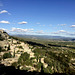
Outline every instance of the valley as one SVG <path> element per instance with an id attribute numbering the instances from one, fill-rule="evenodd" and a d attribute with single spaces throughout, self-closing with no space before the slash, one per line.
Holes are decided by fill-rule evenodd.
<path id="1" fill-rule="evenodd" d="M 67 75 L 74 75 L 75 73 L 75 42 L 73 41 L 52 40 L 48 40 L 44 39 L 46 40 L 41 39 L 43 40 L 37 39 L 38 40 L 28 38 L 20 37 L 10 36 L 6 33 L 4 31 L 0 31 L 0 36 L 1 34 L 0 39 L 1 37 L 0 44 L 0 64 L 4 64 L 6 66 L 14 66 L 16 70 L 17 69 L 22 70 L 27 70 L 28 72 L 32 72 L 36 71 L 37 72 L 41 72 L 42 69 L 44 73 L 52 74 L 57 73 L 61 73 L 59 74 L 63 73 Z"/>

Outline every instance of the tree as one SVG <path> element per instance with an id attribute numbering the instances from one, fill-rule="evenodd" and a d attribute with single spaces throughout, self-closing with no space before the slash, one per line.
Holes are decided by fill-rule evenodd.
<path id="1" fill-rule="evenodd" d="M 0 53 L 2 51 L 2 47 L 0 47 Z"/>
<path id="2" fill-rule="evenodd" d="M 41 63 L 36 63 L 38 64 L 33 66 L 38 70 L 36 71 L 39 71 L 41 70 Z"/>
<path id="3" fill-rule="evenodd" d="M 10 52 L 8 53 L 4 53 L 3 58 L 4 59 L 9 58 L 13 57 L 12 56 Z"/>
<path id="4" fill-rule="evenodd" d="M 0 48 L 0 52 L 4 51 L 6 50 L 1 47 Z"/>
<path id="5" fill-rule="evenodd" d="M 15 47 L 14 50 L 13 57 L 15 57 Z"/>
<path id="6" fill-rule="evenodd" d="M 26 52 L 22 54 L 21 53 L 20 59 L 19 57 L 18 63 L 22 63 L 21 64 L 28 60 L 29 60 L 29 56 L 31 56 Z"/>
<path id="7" fill-rule="evenodd" d="M 13 62 L 11 66 L 17 67 L 17 62 L 14 62 L 14 64 Z"/>
<path id="8" fill-rule="evenodd" d="M 10 50 L 10 44 L 8 47 L 8 50 Z"/>
<path id="9" fill-rule="evenodd" d="M 3 41 L 4 39 L 1 35 L 0 33 L 0 41 Z"/>

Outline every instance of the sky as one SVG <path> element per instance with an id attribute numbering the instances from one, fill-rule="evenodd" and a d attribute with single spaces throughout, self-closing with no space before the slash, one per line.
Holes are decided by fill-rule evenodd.
<path id="1" fill-rule="evenodd" d="M 71 37 L 75 37 L 75 0 L 0 0 L 0 29 L 2 29 L 9 33 L 10 34 L 21 34 L 36 35 L 45 35 L 60 36 Z"/>

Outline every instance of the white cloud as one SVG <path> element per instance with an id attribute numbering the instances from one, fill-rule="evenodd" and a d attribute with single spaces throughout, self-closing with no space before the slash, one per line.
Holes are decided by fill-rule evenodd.
<path id="1" fill-rule="evenodd" d="M 8 13 L 9 12 L 5 10 L 1 10 L 3 11 L 0 11 L 0 14 L 4 13 Z"/>
<path id="2" fill-rule="evenodd" d="M 0 28 L 0 30 L 3 30 L 7 32 L 7 33 L 11 32 L 9 30 L 4 28 Z"/>
<path id="3" fill-rule="evenodd" d="M 41 24 L 39 22 L 35 24 Z"/>
<path id="4" fill-rule="evenodd" d="M 60 30 L 56 32 L 52 32 L 51 34 L 63 34 L 71 36 L 75 36 L 75 32 L 69 32 L 64 30 Z"/>
<path id="5" fill-rule="evenodd" d="M 57 32 L 61 33 L 59 32 L 63 33 L 67 31 L 64 30 L 60 30 Z"/>
<path id="6" fill-rule="evenodd" d="M 24 33 L 31 34 L 35 33 L 38 34 L 49 34 L 47 33 L 45 33 L 43 30 L 37 31 L 34 32 L 34 29 L 28 29 L 16 28 L 14 27 L 10 30 L 4 28 L 0 28 L 1 29 L 7 32 L 8 33 L 15 33 L 18 34 L 16 33 L 26 34 Z M 62 33 L 66 35 L 73 36 L 74 37 L 75 36 L 75 32 L 68 32 L 64 30 L 58 30 L 60 31 L 49 33 L 51 34 L 58 34 L 58 35 Z"/>
<path id="7" fill-rule="evenodd" d="M 66 24 L 57 24 L 63 26 L 68 25 Z"/>
<path id="8" fill-rule="evenodd" d="M 41 26 L 46 26 L 44 25 L 38 25 Z"/>
<path id="9" fill-rule="evenodd" d="M 18 33 L 32 33 L 34 29 L 26 29 L 18 28 L 12 27 L 14 28 L 10 28 L 12 29 L 10 30 L 4 28 L 0 28 L 2 30 L 6 31 L 8 33 L 15 33 L 13 32 Z"/>
<path id="10" fill-rule="evenodd" d="M 75 36 L 75 32 L 73 33 L 67 33 L 70 35 Z"/>
<path id="11" fill-rule="evenodd" d="M 71 25 L 71 27 L 75 27 L 75 25 Z"/>
<path id="12" fill-rule="evenodd" d="M 51 32 L 51 34 L 60 34 L 57 32 Z"/>
<path id="13" fill-rule="evenodd" d="M 66 24 L 59 24 L 63 26 L 68 25 Z"/>
<path id="14" fill-rule="evenodd" d="M 27 22 L 23 21 L 21 22 L 17 23 L 19 24 L 27 24 Z"/>
<path id="15" fill-rule="evenodd" d="M 66 32 L 66 35 L 75 36 L 75 32 Z"/>
<path id="16" fill-rule="evenodd" d="M 10 24 L 10 22 L 8 21 L 3 21 L 5 20 L 1 21 L 0 22 L 1 23 Z"/>
<path id="17" fill-rule="evenodd" d="M 45 26 L 44 24 L 43 26 Z"/>
<path id="18" fill-rule="evenodd" d="M 31 32 L 35 29 L 27 29 L 17 28 L 13 27 L 11 31 L 14 32 L 26 32 L 24 33 L 29 32 Z"/>
<path id="19" fill-rule="evenodd" d="M 56 32 L 51 32 L 54 34 L 66 33 L 68 32 L 64 30 L 60 30 Z"/>
<path id="20" fill-rule="evenodd" d="M 52 24 L 51 24 L 47 26 L 52 26 Z"/>
<path id="21" fill-rule="evenodd" d="M 1 12 L 0 10 L 0 14 L 7 13 L 10 15 L 12 15 L 6 10 L 2 10 Z"/>
<path id="22" fill-rule="evenodd" d="M 44 31 L 42 30 L 35 32 L 39 34 L 44 34 Z"/>

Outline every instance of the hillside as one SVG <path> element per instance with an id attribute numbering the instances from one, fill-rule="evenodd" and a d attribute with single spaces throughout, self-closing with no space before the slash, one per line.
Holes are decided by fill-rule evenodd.
<path id="1" fill-rule="evenodd" d="M 2 30 L 0 30 L 0 64 L 4 64 L 6 66 L 14 66 L 16 70 L 17 70 L 17 69 L 22 71 L 23 70 L 28 72 L 32 72 L 34 71 L 40 73 L 42 71 L 44 72 L 42 73 L 54 74 L 58 73 L 60 75 L 60 74 L 65 75 L 63 74 L 68 75 L 75 75 L 75 42 L 69 41 L 65 42 L 67 41 L 50 41 L 52 40 L 48 41 L 44 40 L 45 41 L 40 40 L 42 41 L 36 40 L 37 41 L 33 40 L 35 41 L 29 40 L 29 41 L 23 38 L 16 37 L 10 36 L 4 31 Z M 1 74 L 2 75 L 4 74 L 4 70 Z M 1 66 L 0 68 L 1 70 Z M 6 73 L 5 75 L 7 75 Z"/>

